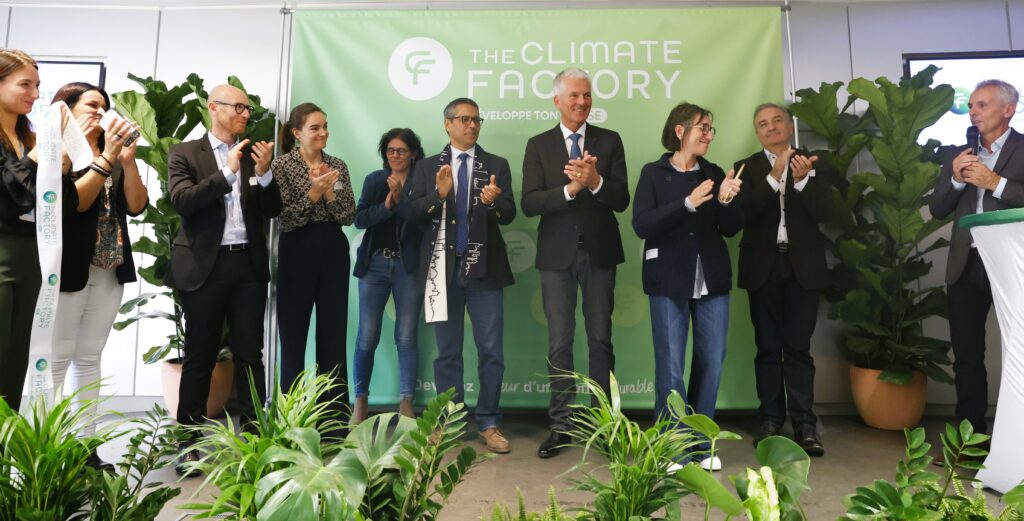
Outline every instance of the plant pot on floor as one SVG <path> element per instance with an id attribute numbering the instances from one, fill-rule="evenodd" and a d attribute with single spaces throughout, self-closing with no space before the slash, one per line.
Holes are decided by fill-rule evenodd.
<path id="1" fill-rule="evenodd" d="M 225 407 L 234 386 L 234 370 L 233 361 L 229 359 L 217 361 L 211 377 L 210 390 L 205 414 L 209 418 L 219 418 L 225 415 Z M 176 415 L 179 398 L 179 392 L 182 369 L 182 365 L 180 357 L 163 361 L 162 368 L 162 383 L 165 405 L 172 416 Z"/>
<path id="2" fill-rule="evenodd" d="M 923 416 L 927 392 L 927 379 L 921 371 L 914 372 L 908 384 L 895 384 L 877 379 L 882 371 L 873 369 L 866 369 L 851 365 L 850 370 L 851 388 L 855 405 L 862 419 L 871 427 L 888 430 L 899 430 L 916 427 Z"/>

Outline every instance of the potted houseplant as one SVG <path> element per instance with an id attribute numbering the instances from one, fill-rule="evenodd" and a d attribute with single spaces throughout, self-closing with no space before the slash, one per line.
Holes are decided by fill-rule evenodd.
<path id="1" fill-rule="evenodd" d="M 178 292 L 164 285 L 164 279 L 168 268 L 173 240 L 180 225 L 180 217 L 172 205 L 167 187 L 168 173 L 167 168 L 169 151 L 172 146 L 183 141 L 201 123 L 207 130 L 211 126 L 203 80 L 193 73 L 181 84 L 170 88 L 163 82 L 150 77 L 142 78 L 129 74 L 129 78 L 142 86 L 142 92 L 126 91 L 112 94 L 118 112 L 137 124 L 146 145 L 138 145 L 137 157 L 155 170 L 160 184 L 160 198 L 148 206 L 141 219 L 132 222 L 150 225 L 153 234 L 141 236 L 132 246 L 134 251 L 151 257 L 152 263 L 139 269 L 140 276 L 148 283 L 162 289 L 135 297 L 122 305 L 119 313 L 135 315 L 114 324 L 114 329 L 120 330 L 142 319 L 159 319 L 171 321 L 175 327 L 164 343 L 153 346 L 144 353 L 143 358 L 147 364 L 163 361 L 162 380 L 165 402 L 172 415 L 177 408 L 185 325 Z M 224 334 L 217 364 L 213 372 L 207 408 L 207 417 L 220 417 L 234 387 L 234 370 Z M 260 105 L 259 96 L 249 95 L 249 103 L 254 107 L 244 138 L 272 141 L 275 127 L 274 114 Z M 227 82 L 245 91 L 242 84 L 235 76 L 230 76 Z"/>
<path id="2" fill-rule="evenodd" d="M 847 172 L 856 155 L 866 148 L 879 170 L 862 172 L 834 181 L 836 186 L 830 250 L 836 261 L 831 270 L 831 285 L 825 294 L 830 303 L 829 316 L 842 322 L 842 348 L 850 363 L 854 401 L 863 419 L 871 426 L 892 430 L 915 426 L 924 410 L 927 378 L 946 383 L 953 381 L 943 366 L 949 365 L 949 342 L 925 335 L 922 324 L 927 317 L 948 317 L 945 290 L 942 286 L 923 287 L 922 279 L 933 267 L 926 254 L 949 245 L 947 239 L 931 237 L 948 221 L 926 218 L 922 209 L 940 171 L 935 152 L 940 143 L 931 139 L 924 145 L 917 144 L 921 131 L 935 123 L 950 107 L 954 90 L 948 85 L 930 86 L 937 68 L 931 66 L 911 78 L 902 79 L 897 85 L 882 77 L 873 82 L 860 78 L 852 80 L 847 88 L 849 99 L 840 111 L 836 95 L 842 83 L 822 84 L 819 90 L 805 89 L 796 92 L 802 100 L 792 105 L 793 114 L 827 140 L 830 150 L 825 156 L 842 172 Z M 845 112 L 857 100 L 867 102 L 868 110 L 859 116 Z"/>

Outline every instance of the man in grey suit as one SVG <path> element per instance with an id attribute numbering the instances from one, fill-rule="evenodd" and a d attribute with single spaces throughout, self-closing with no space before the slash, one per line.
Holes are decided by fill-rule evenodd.
<path id="1" fill-rule="evenodd" d="M 952 151 L 955 157 L 944 164 L 929 207 L 933 216 L 940 219 L 955 211 L 956 221 L 965 215 L 1024 206 L 1024 136 L 1009 126 L 1017 107 L 1020 94 L 1014 86 L 999 80 L 988 80 L 978 83 L 969 100 L 971 123 L 979 130 L 980 146 L 969 143 Z M 950 336 L 955 359 L 953 365 L 957 398 L 956 414 L 959 420 L 968 419 L 978 432 L 988 432 L 985 416 L 988 404 L 985 358 L 985 323 L 993 298 L 985 267 L 974 245 L 969 231 L 954 223 L 947 264 L 946 280 L 948 291 Z"/>
<path id="2" fill-rule="evenodd" d="M 584 315 L 589 349 L 589 374 L 607 393 L 614 362 L 611 339 L 611 316 L 613 311 L 616 267 L 625 260 L 615 212 L 623 212 L 629 204 L 625 155 L 618 133 L 587 124 L 592 104 L 590 79 L 585 71 L 569 67 L 554 78 L 554 103 L 561 115 L 560 125 L 529 139 L 524 156 L 522 210 L 526 216 L 540 216 L 536 262 L 540 275 L 544 310 L 549 329 L 548 365 L 551 388 L 549 412 L 551 431 L 549 437 L 539 446 L 538 455 L 543 458 L 555 456 L 568 440 L 570 405 L 575 401 L 574 382 L 564 373 L 574 370 L 573 351 L 577 286 L 582 290 Z"/>

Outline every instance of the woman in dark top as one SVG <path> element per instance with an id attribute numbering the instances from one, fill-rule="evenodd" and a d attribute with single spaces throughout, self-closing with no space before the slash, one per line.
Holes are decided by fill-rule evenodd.
<path id="1" fill-rule="evenodd" d="M 424 156 L 419 137 L 410 129 L 394 128 L 382 135 L 378 149 L 384 168 L 369 174 L 364 182 L 355 220 L 356 228 L 367 229 L 358 250 L 354 274 L 359 280 L 359 325 L 353 367 L 355 399 L 352 422 L 359 423 L 367 417 L 369 385 L 373 369 L 374 354 L 380 340 L 384 308 L 391 294 L 395 297 L 395 326 L 394 337 L 398 355 L 400 414 L 413 418 L 413 399 L 417 365 L 417 329 L 422 303 L 422 286 L 417 283 L 418 252 L 422 235 L 418 227 L 408 226 L 395 211 L 405 184 L 417 160 Z"/>
<path id="2" fill-rule="evenodd" d="M 347 165 L 340 159 L 325 153 L 329 132 L 325 113 L 313 103 L 303 103 L 294 108 L 280 134 L 281 149 L 289 152 L 274 159 L 271 167 L 280 187 L 283 206 L 278 221 L 281 229 L 278 260 L 277 303 L 281 345 L 281 387 L 287 391 L 305 366 L 306 345 L 312 310 L 316 308 L 315 348 L 318 371 L 333 374 L 339 387 L 325 397 L 337 411 L 343 410 L 348 405 L 346 350 L 349 278 L 349 243 L 341 227 L 353 223 L 355 206 Z"/>
<path id="3" fill-rule="evenodd" d="M 35 220 L 37 158 L 36 139 L 27 115 L 32 111 L 34 102 L 39 98 L 39 76 L 36 61 L 22 51 L 0 48 L 0 176 L 0 397 L 16 411 L 20 407 L 29 356 L 32 321 L 41 283 Z M 77 191 L 70 175 L 62 178 L 63 213 L 73 212 L 78 204 Z M 65 155 L 61 172 L 68 173 L 71 165 Z M 68 124 L 69 118 L 66 114 L 62 125 Z"/>
<path id="4" fill-rule="evenodd" d="M 52 100 L 65 102 L 82 128 L 100 171 L 90 168 L 71 174 L 75 180 L 98 174 L 104 179 L 101 185 L 80 188 L 78 210 L 63 214 L 63 243 L 60 291 L 52 360 L 53 383 L 68 392 L 79 391 L 79 401 L 89 401 L 90 418 L 95 415 L 101 376 L 101 355 L 121 303 L 125 283 L 137 281 L 126 217 L 140 215 L 148 203 L 148 193 L 140 176 L 135 159 L 136 143 L 124 147 L 124 139 L 133 129 L 130 123 L 120 120 L 105 133 L 98 124 L 103 112 L 109 109 L 109 97 L 103 89 L 86 83 L 70 83 L 59 89 Z M 95 423 L 89 420 L 82 429 L 83 436 L 95 433 Z M 69 364 L 71 368 L 71 385 L 63 385 Z"/>
<path id="5" fill-rule="evenodd" d="M 715 133 L 710 112 L 693 104 L 682 103 L 671 111 L 663 129 L 662 144 L 668 151 L 657 161 L 643 166 L 634 197 L 633 227 L 639 237 L 645 240 L 642 273 L 644 291 L 649 297 L 653 335 L 655 370 L 656 414 L 667 418 L 667 399 L 672 389 L 678 391 L 694 411 L 713 418 L 725 352 L 731 282 L 731 265 L 724 237 L 734 236 L 742 228 L 742 214 L 738 204 L 729 204 L 740 189 L 740 181 L 735 179 L 732 171 L 727 175 L 716 165 L 704 159 Z M 692 320 L 694 344 L 689 389 L 683 381 L 687 339 Z M 719 470 L 722 464 L 717 457 L 709 458 L 703 445 L 696 456 L 705 469 Z"/>

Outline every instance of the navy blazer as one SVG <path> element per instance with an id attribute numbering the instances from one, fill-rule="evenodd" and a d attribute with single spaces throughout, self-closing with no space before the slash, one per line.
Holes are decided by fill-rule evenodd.
<path id="1" fill-rule="evenodd" d="M 418 162 L 411 178 L 405 184 L 405 196 L 396 210 L 409 224 L 419 226 L 424 234 L 421 246 L 419 280 L 425 281 L 431 257 L 431 250 L 439 230 L 443 203 L 448 202 L 446 245 L 448 276 L 447 280 L 454 280 L 456 263 L 455 258 L 455 189 L 450 190 L 446 199 L 439 198 L 436 188 L 436 173 L 445 163 L 441 163 L 439 154 Z M 499 289 L 514 284 L 514 279 L 508 259 L 506 247 L 499 226 L 511 223 L 516 214 L 509 163 L 506 159 L 487 152 L 477 143 L 475 161 L 481 163 L 484 170 L 496 177 L 496 182 L 502 191 L 498 198 L 487 210 L 487 234 L 485 275 L 481 280 L 492 288 Z"/>
<path id="2" fill-rule="evenodd" d="M 699 171 L 679 172 L 670 164 L 671 153 L 666 153 L 657 161 L 643 166 L 634 196 L 633 227 L 639 237 L 645 239 L 642 274 L 644 290 L 647 295 L 689 299 L 693 297 L 697 258 L 699 253 L 709 294 L 726 293 L 732 288 L 731 260 L 723 236 L 732 237 L 743 227 L 743 215 L 739 204 L 721 205 L 717 199 L 717 193 L 725 175 L 721 168 L 699 156 Z M 712 199 L 698 206 L 696 212 L 687 211 L 684 200 L 705 179 L 713 179 Z"/>
<path id="3" fill-rule="evenodd" d="M 372 253 L 375 249 L 374 242 L 375 233 L 389 218 L 394 217 L 395 235 L 398 240 L 402 263 L 408 273 L 414 273 L 418 266 L 419 251 L 422 234 L 418 227 L 409 225 L 396 211 L 397 204 L 390 209 L 386 208 L 384 202 L 390 189 L 387 184 L 387 179 L 390 174 L 390 170 L 382 169 L 370 173 L 365 179 L 357 206 L 354 224 L 357 228 L 366 230 L 358 250 L 353 275 L 358 278 L 363 277 L 368 270 Z M 410 172 L 406 182 L 412 178 Z"/>

